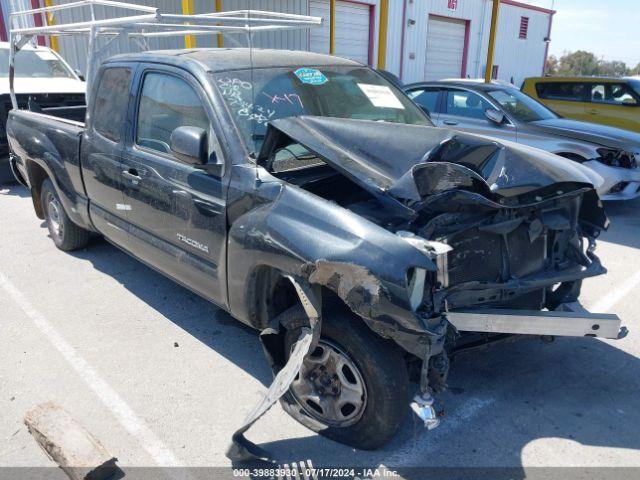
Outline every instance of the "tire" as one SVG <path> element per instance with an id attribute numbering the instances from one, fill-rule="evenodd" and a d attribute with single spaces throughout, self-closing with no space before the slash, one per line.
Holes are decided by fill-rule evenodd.
<path id="1" fill-rule="evenodd" d="M 64 251 L 71 251 L 79 249 L 87 245 L 90 237 L 90 232 L 79 227 L 71 221 L 64 210 L 53 185 L 50 179 L 45 179 L 42 185 L 41 192 L 41 202 L 47 226 L 51 237 L 57 248 Z"/>
<path id="2" fill-rule="evenodd" d="M 382 447 L 398 432 L 406 416 L 409 399 L 409 378 L 402 351 L 395 344 L 378 336 L 370 330 L 362 320 L 341 306 L 324 308 L 319 349 L 305 359 L 305 364 L 287 392 L 280 400 L 286 412 L 299 422 L 323 436 L 358 449 L 373 450 Z M 313 395 L 318 394 L 318 384 L 325 391 L 323 395 L 318 395 L 317 399 L 339 398 L 338 405 L 346 398 L 352 398 L 359 388 L 360 381 L 364 388 L 363 405 L 345 403 L 340 410 L 340 416 L 346 416 L 345 421 L 330 422 L 325 420 L 321 406 L 313 400 L 304 402 L 302 391 L 313 389 Z M 330 366 L 322 373 L 319 368 L 327 354 L 324 349 L 332 351 L 327 355 L 349 360 L 337 379 Z M 306 323 L 306 317 L 301 307 L 297 306 L 283 313 L 282 325 L 302 325 Z M 300 332 L 300 328 L 287 329 L 285 337 L 285 351 L 289 353 Z M 327 386 L 327 373 L 333 383 Z M 339 395 L 332 389 L 340 388 Z M 315 380 L 310 379 L 315 372 Z M 349 382 L 349 388 L 344 387 Z"/>

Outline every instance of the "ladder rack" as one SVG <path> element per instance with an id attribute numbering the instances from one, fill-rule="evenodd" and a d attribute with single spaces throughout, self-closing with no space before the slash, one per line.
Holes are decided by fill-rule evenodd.
<path id="1" fill-rule="evenodd" d="M 101 55 L 95 42 L 98 36 L 107 36 L 111 40 L 124 37 L 136 40 L 143 49 L 147 49 L 145 38 L 191 35 L 203 35 L 241 33 L 251 39 L 254 33 L 312 28 L 322 26 L 322 18 L 275 12 L 252 10 L 245 10 L 189 15 L 161 13 L 158 8 L 109 0 L 79 0 L 62 4 L 10 13 L 10 59 L 9 80 L 13 108 L 18 108 L 14 90 L 15 58 L 16 53 L 35 36 L 83 35 L 88 37 L 89 46 L 88 51 L 86 77 L 88 90 Z M 47 25 L 46 17 L 56 12 L 67 11 L 85 11 L 88 9 L 91 20 Z M 103 19 L 96 19 L 95 6 L 109 7 L 131 11 L 132 15 L 114 16 Z M 34 15 L 42 15 L 44 26 L 21 26 L 18 24 L 28 22 Z"/>

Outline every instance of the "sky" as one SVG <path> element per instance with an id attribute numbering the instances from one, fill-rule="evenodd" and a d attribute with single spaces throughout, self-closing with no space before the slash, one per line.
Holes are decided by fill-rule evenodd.
<path id="1" fill-rule="evenodd" d="M 606 60 L 620 60 L 626 62 L 628 66 L 633 67 L 640 63 L 640 0 L 524 0 L 524 2 L 551 9 L 551 5 L 558 13 L 554 16 L 550 48 L 550 54 L 561 56 L 565 51 L 587 50 Z"/>

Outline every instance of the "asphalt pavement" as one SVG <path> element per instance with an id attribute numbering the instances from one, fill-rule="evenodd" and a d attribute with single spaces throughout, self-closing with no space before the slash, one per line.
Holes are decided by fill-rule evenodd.
<path id="1" fill-rule="evenodd" d="M 255 332 L 240 325 L 227 314 L 98 238 L 85 249 L 69 254 L 56 250 L 42 221 L 35 216 L 27 189 L 3 184 L 0 190 L 0 467 L 53 466 L 22 424 L 26 411 L 40 402 L 54 401 L 65 408 L 114 454 L 122 467 L 161 466 L 231 466 L 224 454 L 233 433 L 270 383 L 271 377 Z M 428 432 L 413 420 L 409 412 L 402 432 L 386 448 L 372 452 L 357 451 L 316 435 L 293 420 L 277 405 L 249 431 L 248 437 L 272 452 L 284 464 L 310 461 L 316 466 L 387 467 L 405 476 L 420 478 L 411 467 L 511 467 L 520 479 L 537 467 L 640 467 L 640 323 L 635 312 L 640 311 L 640 200 L 606 206 L 613 224 L 600 240 L 597 252 L 610 273 L 584 282 L 582 301 L 586 307 L 619 314 L 631 333 L 620 341 L 565 337 L 549 344 L 530 338 L 459 356 L 451 367 L 449 383 L 452 388 L 442 396 L 444 414 L 440 428 Z"/>

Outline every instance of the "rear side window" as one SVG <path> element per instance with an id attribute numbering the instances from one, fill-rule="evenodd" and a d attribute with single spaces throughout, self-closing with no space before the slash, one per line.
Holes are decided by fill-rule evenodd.
<path id="1" fill-rule="evenodd" d="M 439 90 L 432 88 L 427 88 L 425 89 L 421 89 L 413 90 L 407 93 L 410 98 L 419 105 L 421 106 L 431 113 L 436 113 L 437 106 L 439 95 Z"/>
<path id="2" fill-rule="evenodd" d="M 588 101 L 589 98 L 587 85 L 583 83 L 569 82 L 546 82 L 536 84 L 536 90 L 539 98 L 545 99 L 571 101 Z"/>
<path id="3" fill-rule="evenodd" d="M 165 153 L 170 153 L 170 138 L 173 131 L 177 128 L 183 126 L 199 127 L 209 132 L 209 121 L 200 98 L 191 86 L 183 80 L 175 76 L 161 73 L 149 73 L 145 76 L 139 104 L 136 137 L 136 143 L 141 146 Z"/>
<path id="4" fill-rule="evenodd" d="M 591 85 L 591 101 L 595 103 L 601 103 L 615 105 L 619 105 L 623 104 L 630 105 L 636 105 L 637 101 L 629 87 L 622 83 L 603 83 Z"/>
<path id="5" fill-rule="evenodd" d="M 485 100 L 479 95 L 475 93 L 467 91 L 459 91 L 453 90 L 448 92 L 446 106 L 447 104 L 446 113 L 450 115 L 479 119 L 485 119 L 485 110 L 494 108 L 490 103 Z"/>
<path id="6" fill-rule="evenodd" d="M 93 125 L 95 130 L 101 135 L 114 142 L 120 142 L 129 96 L 129 89 L 131 77 L 131 69 L 124 67 L 112 67 L 104 70 L 98 87 L 93 114 Z"/>

